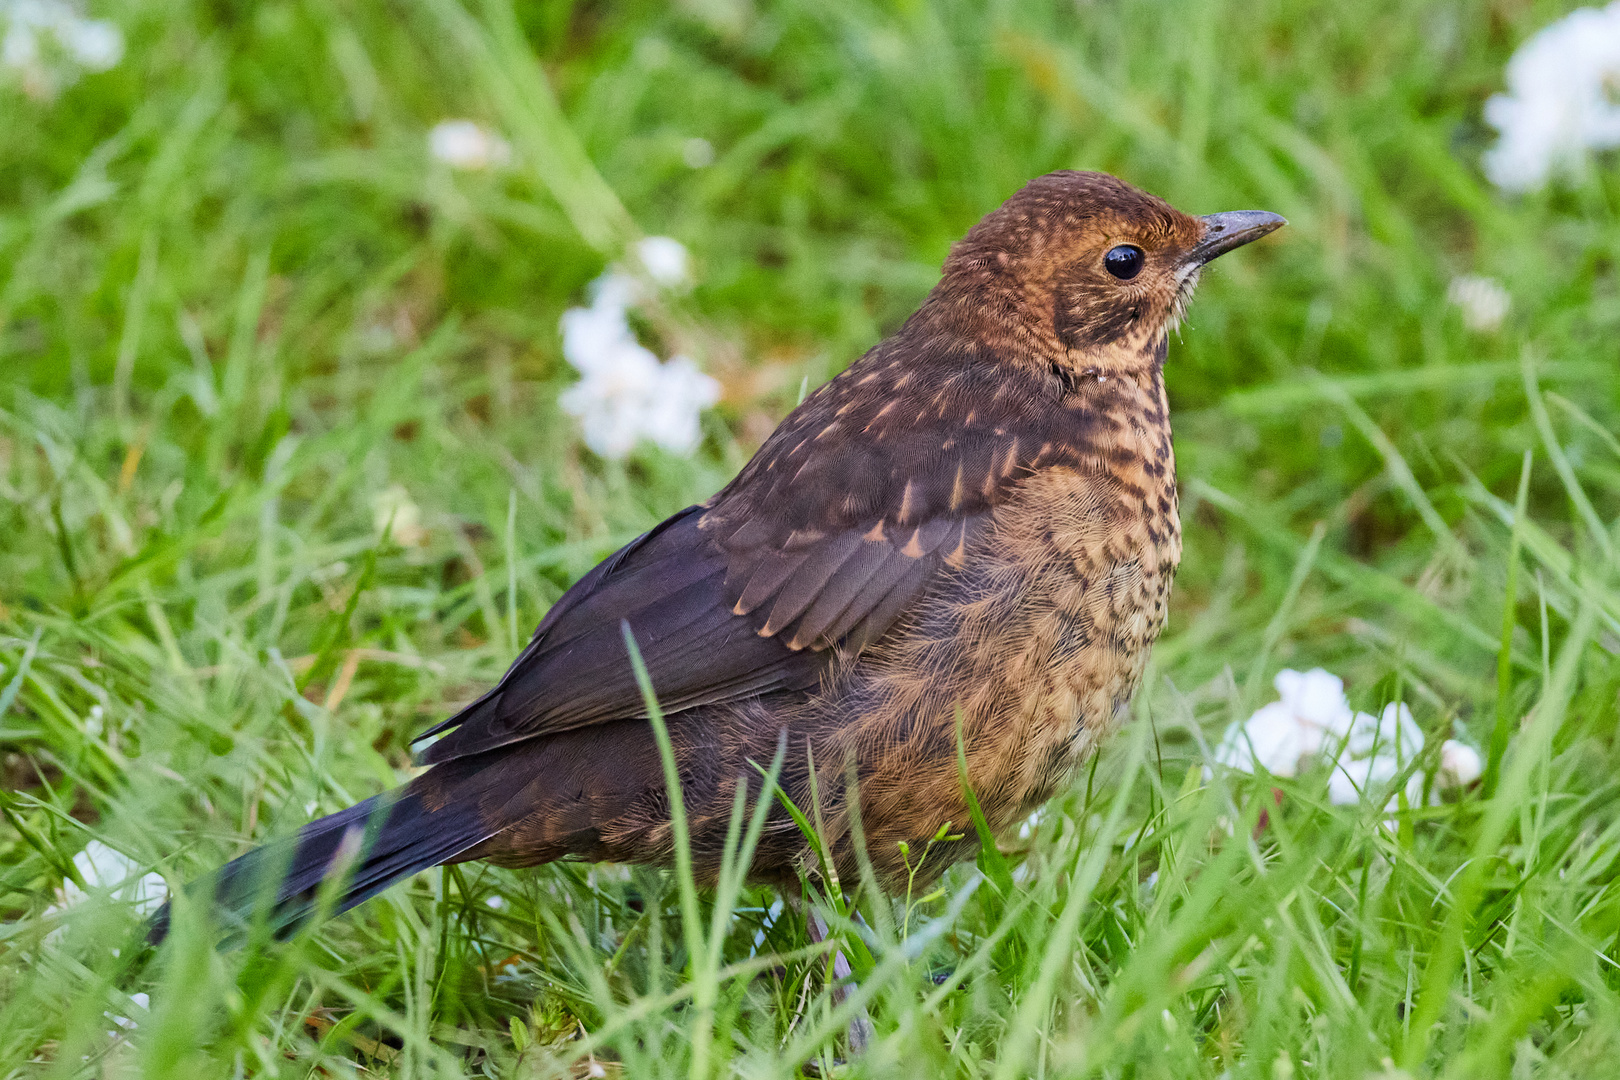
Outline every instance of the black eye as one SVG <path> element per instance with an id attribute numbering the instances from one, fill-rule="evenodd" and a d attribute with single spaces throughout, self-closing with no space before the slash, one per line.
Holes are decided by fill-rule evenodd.
<path id="1" fill-rule="evenodd" d="M 1144 261 L 1144 254 L 1140 248 L 1130 245 L 1120 245 L 1109 250 L 1104 257 L 1104 264 L 1109 273 L 1120 280 L 1130 280 L 1140 272 Z"/>

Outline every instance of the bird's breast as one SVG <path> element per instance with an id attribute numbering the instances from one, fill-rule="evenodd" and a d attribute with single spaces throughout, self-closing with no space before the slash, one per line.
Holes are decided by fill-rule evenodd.
<path id="1" fill-rule="evenodd" d="M 996 707 L 978 717 L 988 785 L 1008 791 L 1011 813 L 1020 813 L 1047 798 L 1119 719 L 1139 683 L 1149 652 L 1165 622 L 1169 592 L 1181 552 L 1173 467 L 1156 476 L 1138 469 L 1089 472 L 1055 468 L 1033 477 L 997 519 L 989 576 L 1004 583 L 1012 616 L 983 638 L 983 647 L 1004 658 Z"/>
<path id="2" fill-rule="evenodd" d="M 962 810 L 947 810 L 960 793 L 955 764 L 958 717 L 971 781 L 993 827 L 1005 827 L 1052 794 L 1117 720 L 1140 680 L 1148 654 L 1165 621 L 1168 595 L 1181 550 L 1170 434 L 1161 408 L 1107 426 L 1107 440 L 1093 440 L 1068 464 L 1037 470 L 993 512 L 991 523 L 961 566 L 950 571 L 893 633 L 853 666 L 827 703 L 843 715 L 841 741 L 873 765 L 867 789 L 875 793 L 868 826 L 884 815 L 906 823 L 929 806 L 958 824 Z"/>

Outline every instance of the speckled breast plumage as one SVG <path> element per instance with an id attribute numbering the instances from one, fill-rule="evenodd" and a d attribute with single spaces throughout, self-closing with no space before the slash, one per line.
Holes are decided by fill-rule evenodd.
<path id="1" fill-rule="evenodd" d="M 1025 476 L 1016 493 L 998 508 L 961 567 L 948 571 L 910 617 L 864 654 L 861 663 L 807 705 L 825 715 L 824 786 L 839 790 L 836 762 L 859 761 L 860 825 L 879 878 L 906 873 L 895 841 L 916 845 L 943 823 L 967 827 L 954 742 L 960 737 L 969 763 L 969 780 L 994 830 L 1013 823 L 1055 792 L 1117 721 L 1139 683 L 1151 647 L 1162 628 L 1181 545 L 1173 457 L 1162 379 L 1157 364 L 1135 375 L 1088 380 L 1071 393 L 1064 406 L 1085 411 L 1084 438 L 1065 462 Z"/>

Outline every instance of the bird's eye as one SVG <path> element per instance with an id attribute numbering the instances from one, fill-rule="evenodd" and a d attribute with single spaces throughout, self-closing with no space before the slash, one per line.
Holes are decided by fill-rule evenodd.
<path id="1" fill-rule="evenodd" d="M 1141 249 L 1132 245 L 1119 245 L 1108 251 L 1104 258 L 1105 267 L 1111 275 L 1121 280 L 1130 280 L 1140 272 L 1144 261 L 1144 254 Z"/>

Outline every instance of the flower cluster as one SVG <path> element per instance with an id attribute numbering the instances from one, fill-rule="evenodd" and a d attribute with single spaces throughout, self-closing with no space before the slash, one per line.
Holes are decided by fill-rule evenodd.
<path id="1" fill-rule="evenodd" d="M 1273 681 L 1281 699 L 1263 706 L 1245 721 L 1229 724 L 1214 754 L 1216 763 L 1252 774 L 1258 767 L 1277 777 L 1293 777 L 1318 756 L 1332 759 L 1328 788 L 1333 804 L 1355 804 L 1389 783 L 1422 753 L 1425 739 L 1404 702 L 1389 703 L 1378 716 L 1353 711 L 1344 696 L 1342 680 L 1320 668 L 1303 673 L 1285 669 Z M 1476 750 L 1456 740 L 1447 740 L 1441 748 L 1438 784 L 1445 787 L 1465 787 L 1481 775 L 1481 760 Z M 1394 809 L 1403 793 L 1409 807 L 1420 803 L 1425 778 L 1421 771 L 1413 771 L 1403 790 L 1391 796 L 1389 808 Z"/>
<path id="2" fill-rule="evenodd" d="M 90 891 L 88 893 L 71 880 L 66 880 L 46 913 L 62 913 L 82 903 L 93 894 L 100 894 L 133 906 L 138 915 L 148 915 L 164 901 L 167 895 L 167 886 L 162 877 L 154 872 L 143 872 L 141 864 L 98 840 L 93 840 L 72 859 L 73 866 Z"/>
<path id="3" fill-rule="evenodd" d="M 81 71 L 100 72 L 114 67 L 124 55 L 124 38 L 118 26 L 110 21 L 85 18 L 68 0 L 0 0 L 0 26 L 4 26 L 4 36 L 0 40 L 0 67 L 16 73 L 26 94 L 37 99 L 47 99 L 77 80 Z"/>
<path id="4" fill-rule="evenodd" d="M 1536 33 L 1517 50 L 1507 67 L 1508 94 L 1493 96 L 1485 105 L 1485 118 L 1500 134 L 1500 141 L 1484 156 L 1484 169 L 1491 180 L 1506 191 L 1525 191 L 1540 188 L 1556 173 L 1578 173 L 1589 151 L 1620 147 L 1620 106 L 1614 93 L 1620 85 L 1620 2 L 1601 8 L 1581 8 Z"/>
<path id="5" fill-rule="evenodd" d="M 690 453 L 700 442 L 699 415 L 719 399 L 720 385 L 700 371 L 692 359 L 678 355 L 663 363 L 637 339 L 628 315 L 643 297 L 641 282 L 619 267 L 612 267 L 593 283 L 591 306 L 567 310 L 561 320 L 564 356 L 581 373 L 581 381 L 566 389 L 558 400 L 563 410 L 580 419 L 586 445 L 605 458 L 623 458 L 643 437 L 674 453 Z M 651 281 L 667 289 L 687 280 L 687 254 L 682 244 L 667 237 L 650 237 L 636 245 L 635 256 Z"/>

